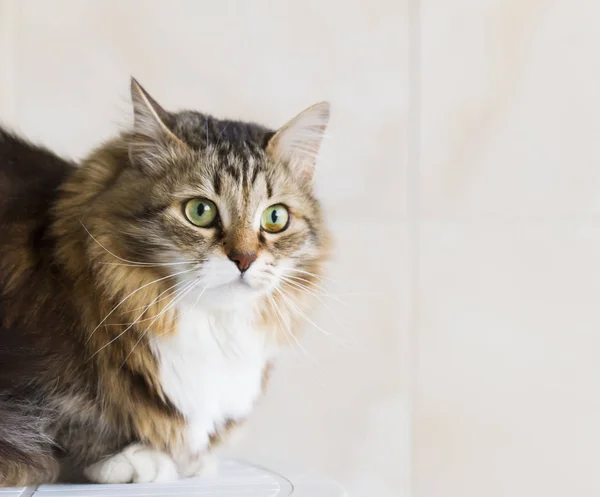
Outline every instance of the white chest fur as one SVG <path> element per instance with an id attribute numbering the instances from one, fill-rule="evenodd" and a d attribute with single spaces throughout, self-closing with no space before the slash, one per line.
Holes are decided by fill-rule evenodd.
<path id="1" fill-rule="evenodd" d="M 179 310 L 179 320 L 176 332 L 153 342 L 153 350 L 160 363 L 160 380 L 165 393 L 183 415 L 186 421 L 187 434 L 185 443 L 190 452 L 202 452 L 207 446 L 210 434 L 216 431 L 229 419 L 241 419 L 248 415 L 261 392 L 263 371 L 270 357 L 269 348 L 264 332 L 256 329 L 249 314 L 230 312 L 210 312 L 183 304 Z"/>

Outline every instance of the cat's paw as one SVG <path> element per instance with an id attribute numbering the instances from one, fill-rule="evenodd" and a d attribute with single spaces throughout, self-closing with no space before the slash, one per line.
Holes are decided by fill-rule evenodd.
<path id="1" fill-rule="evenodd" d="M 84 470 L 85 476 L 92 481 L 98 483 L 140 483 L 172 481 L 178 479 L 179 475 L 175 463 L 171 457 L 165 453 L 140 444 L 132 444 L 120 453 L 91 465 Z"/>
<path id="2" fill-rule="evenodd" d="M 182 476 L 186 477 L 201 476 L 211 476 L 216 474 L 218 470 L 218 460 L 212 453 L 205 453 L 190 459 L 180 465 Z"/>

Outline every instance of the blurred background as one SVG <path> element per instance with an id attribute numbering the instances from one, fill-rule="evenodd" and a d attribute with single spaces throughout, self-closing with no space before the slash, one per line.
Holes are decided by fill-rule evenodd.
<path id="1" fill-rule="evenodd" d="M 301 346 L 282 354 L 267 392 L 241 438 L 227 453 L 257 460 L 267 457 L 323 472 L 339 480 L 356 497 L 600 496 L 600 377 L 597 358 L 600 350 L 600 77 L 600 4 L 592 0 L 434 0 L 170 1 L 0 0 L 0 121 L 64 155 L 77 158 L 130 122 L 128 83 L 133 74 L 166 109 L 192 108 L 223 117 L 255 120 L 275 128 L 315 101 L 330 99 L 333 113 L 317 176 L 318 188 L 337 242 L 325 304 L 318 303 L 312 321 L 333 338 L 307 322 Z"/>

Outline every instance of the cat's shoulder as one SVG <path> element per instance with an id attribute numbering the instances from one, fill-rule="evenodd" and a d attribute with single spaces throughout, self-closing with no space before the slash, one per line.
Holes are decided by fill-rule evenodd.
<path id="1" fill-rule="evenodd" d="M 0 125 L 0 170 L 4 177 L 27 182 L 35 176 L 37 180 L 46 183 L 59 183 L 77 166 L 74 162 L 61 157 L 44 147 L 33 143 Z"/>
<path id="2" fill-rule="evenodd" d="M 27 206 L 31 211 L 36 206 L 47 207 L 52 201 L 59 187 L 76 167 L 74 162 L 64 159 L 45 148 L 31 143 L 25 139 L 0 126 L 0 216 L 5 217 L 15 206 L 20 205 L 20 211 Z"/>

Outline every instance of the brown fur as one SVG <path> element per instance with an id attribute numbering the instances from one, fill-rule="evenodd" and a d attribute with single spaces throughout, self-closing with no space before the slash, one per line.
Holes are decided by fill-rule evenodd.
<path id="1" fill-rule="evenodd" d="M 264 149 L 273 133 L 259 126 L 220 121 L 198 114 L 168 114 L 160 109 L 159 116 L 172 136 L 148 136 L 142 127 L 107 143 L 91 154 L 79 168 L 0 130 L 0 417 L 7 416 L 4 428 L 0 427 L 0 486 L 27 485 L 57 480 L 60 460 L 64 474 L 71 474 L 137 440 L 172 454 L 183 444 L 184 419 L 161 389 L 157 361 L 148 343 L 176 330 L 177 312 L 166 308 L 175 297 L 173 268 L 159 264 L 166 252 L 201 261 L 209 253 L 227 254 L 231 250 L 247 253 L 269 252 L 281 257 L 292 257 L 309 236 L 315 253 L 297 266 L 318 275 L 328 246 L 328 236 L 309 183 L 295 182 L 285 163 L 276 164 Z M 218 189 L 222 192 L 243 192 L 238 198 L 231 193 L 232 211 L 242 221 L 232 221 L 227 231 L 221 225 L 208 233 L 191 227 L 182 219 L 181 202 L 193 195 L 206 196 Z M 290 200 L 290 213 L 296 220 L 293 228 L 280 236 L 267 236 L 249 229 L 243 221 L 245 210 L 272 189 Z M 259 307 L 262 326 L 266 331 L 279 328 L 274 340 L 286 342 L 281 320 L 293 327 L 297 317 L 277 293 L 271 296 L 278 301 L 284 316 L 276 315 L 267 298 Z M 210 438 L 216 444 L 238 420 L 231 420 Z M 21 428 L 24 443 L 10 440 L 9 431 Z M 316 284 L 314 276 L 302 274 L 302 284 Z M 290 287 L 287 292 L 301 300 L 306 294 Z M 229 136 L 228 125 L 239 134 Z"/>

